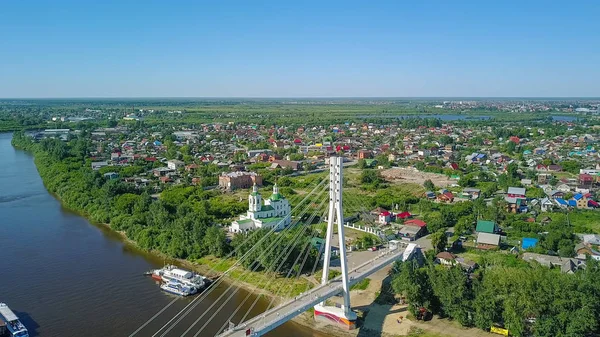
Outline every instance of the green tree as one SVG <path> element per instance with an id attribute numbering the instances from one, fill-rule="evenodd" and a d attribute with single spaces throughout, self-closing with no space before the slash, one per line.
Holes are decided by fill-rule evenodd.
<path id="1" fill-rule="evenodd" d="M 427 223 L 427 229 L 432 233 L 447 227 L 443 220 L 442 212 L 438 211 L 434 211 L 429 213 L 428 213 L 423 217 L 425 222 Z"/>
<path id="2" fill-rule="evenodd" d="M 433 182 L 429 179 L 427 179 L 423 184 L 426 190 L 430 191 L 434 191 L 435 190 L 435 186 Z"/>
<path id="3" fill-rule="evenodd" d="M 574 174 L 578 174 L 580 169 L 581 169 L 581 165 L 578 161 L 572 160 L 565 160 L 560 162 L 560 164 L 563 170 L 570 173 Z"/>
<path id="4" fill-rule="evenodd" d="M 430 235 L 429 237 L 431 241 L 431 243 L 433 247 L 436 252 L 441 252 L 445 250 L 448 242 L 448 239 L 446 234 L 444 230 L 438 230 Z"/>
<path id="5" fill-rule="evenodd" d="M 215 226 L 210 226 L 206 231 L 203 241 L 203 245 L 209 254 L 213 255 L 217 257 L 221 257 L 225 255 L 228 251 L 228 247 L 226 241 L 226 236 L 223 230 Z"/>

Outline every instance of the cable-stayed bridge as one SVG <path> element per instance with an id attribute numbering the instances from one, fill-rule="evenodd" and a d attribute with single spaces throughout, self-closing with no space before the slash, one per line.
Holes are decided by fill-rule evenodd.
<path id="1" fill-rule="evenodd" d="M 195 298 L 184 307 L 173 315 L 169 308 L 176 303 L 176 298 L 130 335 L 159 337 L 172 336 L 261 336 L 313 307 L 315 317 L 324 318 L 350 329 L 355 327 L 356 315 L 351 309 L 350 298 L 350 287 L 397 260 L 410 258 L 416 249 L 416 244 L 410 244 L 404 249 L 389 245 L 365 261 L 351 260 L 349 265 L 345 242 L 343 206 L 362 210 L 367 218 L 363 204 L 353 196 L 343 194 L 343 157 L 331 157 L 329 177 L 315 182 L 311 191 L 305 195 L 299 196 L 301 200 L 292 212 L 295 221 L 282 230 L 278 231 L 278 226 L 274 226 L 269 233 L 253 245 L 252 249 L 241 256 L 235 251 L 227 257 L 237 257 L 237 262 L 222 274 L 211 287 Z M 265 254 L 269 254 L 286 233 L 294 238 L 286 245 L 284 252 L 268 265 L 265 271 L 277 274 L 284 274 L 288 278 L 300 278 L 302 273 L 314 275 L 322 256 L 322 272 L 320 285 L 294 296 L 291 289 L 278 289 L 268 305 L 257 312 L 256 306 L 260 296 L 256 296 L 252 304 L 248 302 L 254 291 L 250 292 L 241 302 L 240 286 L 233 282 L 227 282 L 226 277 L 236 269 L 240 279 L 258 268 L 241 268 L 241 262 L 253 262 L 252 258 L 259 258 Z M 311 245 L 306 241 L 307 235 L 314 239 L 318 234 L 308 228 L 316 217 L 328 219 L 324 245 L 319 250 L 319 254 L 311 269 L 307 262 L 311 252 Z M 329 281 L 329 271 L 334 250 L 332 244 L 335 240 L 339 243 L 338 254 L 341 270 L 341 275 Z M 326 299 L 340 294 L 344 297 L 343 305 L 339 307 L 326 305 Z M 293 267 L 286 272 L 283 267 L 285 263 L 293 260 Z M 275 307 L 274 302 L 276 297 L 288 298 Z M 218 325 L 228 316 L 220 329 L 214 329 L 214 324 Z M 262 286 L 268 286 L 272 280 L 268 280 Z M 164 316 L 173 317 L 165 322 Z M 217 297 L 216 288 L 222 294 Z M 160 327 L 156 328 L 156 322 L 160 322 Z M 255 234 L 250 233 L 247 241 Z M 234 300 L 237 306 L 231 306 Z"/>
<path id="2" fill-rule="evenodd" d="M 224 332 L 219 335 L 225 337 L 260 336 L 274 329 L 289 320 L 311 308 L 317 306 L 316 310 L 321 309 L 320 313 L 327 316 L 332 320 L 340 319 L 341 312 L 336 312 L 337 307 L 329 308 L 317 305 L 325 300 L 342 292 L 343 292 L 342 276 L 340 276 L 324 284 L 319 286 L 270 310 Z M 351 286 L 397 260 L 410 257 L 409 256 L 410 246 L 407 250 L 399 249 L 392 251 L 385 251 L 372 260 L 354 269 L 349 272 L 349 285 Z"/>

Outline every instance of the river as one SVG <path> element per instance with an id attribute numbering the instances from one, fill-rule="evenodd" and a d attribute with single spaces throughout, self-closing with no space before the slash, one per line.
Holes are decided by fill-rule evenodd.
<path id="1" fill-rule="evenodd" d="M 104 227 L 91 224 L 84 218 L 61 207 L 60 203 L 46 191 L 38 174 L 31 155 L 13 148 L 10 143 L 12 134 L 0 133 L 0 282 L 0 302 L 6 302 L 28 328 L 31 336 L 63 337 L 68 336 L 127 336 L 173 300 L 173 296 L 163 293 L 151 279 L 141 276 L 146 270 L 162 266 L 163 261 L 123 243 L 117 235 Z M 193 336 L 205 322 L 210 322 L 199 336 L 213 336 L 248 293 L 241 289 L 214 319 L 208 320 L 214 311 L 209 312 L 187 336 Z M 220 286 L 187 317 L 174 327 L 168 336 L 180 336 L 192 322 L 196 320 L 225 289 Z M 181 298 L 135 336 L 151 336 L 177 312 L 190 302 L 191 298 Z M 324 334 L 311 330 L 292 322 L 288 322 L 272 332 L 267 336 L 306 337 L 327 337 Z M 267 302 L 260 299 L 252 315 L 265 309 Z M 236 323 L 246 311 L 241 310 L 233 319 Z M 252 294 L 245 306 L 249 306 L 255 298 Z"/>

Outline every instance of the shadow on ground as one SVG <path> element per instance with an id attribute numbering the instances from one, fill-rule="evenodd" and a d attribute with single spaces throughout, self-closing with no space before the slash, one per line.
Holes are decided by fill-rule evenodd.
<path id="1" fill-rule="evenodd" d="M 19 319 L 24 326 L 28 329 L 29 335 L 30 337 L 34 337 L 39 336 L 39 334 L 37 330 L 40 326 L 39 325 L 28 313 L 24 312 L 22 312 L 14 311 L 15 314 Z"/>
<path id="2" fill-rule="evenodd" d="M 382 282 L 381 290 L 378 296 L 371 305 L 356 307 L 353 309 L 365 312 L 364 313 L 364 317 L 360 322 L 360 328 L 357 337 L 375 337 L 386 336 L 382 332 L 386 316 L 390 314 L 399 314 L 406 311 L 406 308 L 403 308 L 391 311 L 392 306 L 396 303 L 391 286 L 391 276 L 388 275 Z M 370 315 L 374 305 L 378 307 L 377 314 Z M 367 318 L 369 323 L 365 325 Z"/>

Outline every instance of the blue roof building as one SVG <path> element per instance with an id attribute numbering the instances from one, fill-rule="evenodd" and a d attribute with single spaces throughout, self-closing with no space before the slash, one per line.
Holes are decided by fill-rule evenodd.
<path id="1" fill-rule="evenodd" d="M 523 238 L 522 243 L 522 249 L 526 249 L 535 247 L 539 240 L 536 238 Z"/>

